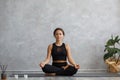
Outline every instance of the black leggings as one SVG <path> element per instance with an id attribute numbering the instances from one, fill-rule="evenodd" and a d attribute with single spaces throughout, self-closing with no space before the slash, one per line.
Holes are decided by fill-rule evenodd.
<path id="1" fill-rule="evenodd" d="M 70 76 L 74 75 L 77 71 L 78 70 L 74 68 L 76 67 L 70 66 L 68 66 L 65 70 L 61 67 L 64 66 L 68 65 L 67 64 L 66 61 L 65 63 L 52 63 L 52 65 L 47 64 L 42 68 L 43 72 L 48 73 L 56 73 L 56 75 L 66 76 Z"/>

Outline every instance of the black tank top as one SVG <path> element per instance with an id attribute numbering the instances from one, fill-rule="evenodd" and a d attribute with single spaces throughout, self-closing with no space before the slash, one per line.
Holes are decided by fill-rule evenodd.
<path id="1" fill-rule="evenodd" d="M 52 59 L 55 60 L 66 60 L 67 53 L 64 42 L 61 46 L 57 46 L 54 42 L 53 44 L 51 55 L 52 53 Z"/>

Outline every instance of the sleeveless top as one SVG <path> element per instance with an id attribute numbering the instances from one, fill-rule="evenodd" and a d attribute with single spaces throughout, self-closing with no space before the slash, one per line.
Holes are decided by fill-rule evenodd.
<path id="1" fill-rule="evenodd" d="M 66 60 L 67 53 L 66 48 L 64 43 L 63 42 L 61 46 L 57 46 L 54 42 L 53 44 L 52 51 L 51 53 L 53 61 L 56 60 Z"/>

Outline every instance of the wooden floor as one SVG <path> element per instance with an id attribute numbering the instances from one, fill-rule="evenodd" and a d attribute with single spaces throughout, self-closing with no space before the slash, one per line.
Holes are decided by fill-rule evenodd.
<path id="1" fill-rule="evenodd" d="M 7 80 L 120 80 L 120 73 L 114 73 L 116 74 L 112 73 L 106 73 L 104 72 L 100 73 L 96 72 L 98 73 L 78 73 L 73 76 L 45 76 L 45 74 L 41 73 L 36 74 L 38 73 L 26 73 L 24 74 L 22 73 L 23 74 L 17 73 L 12 74 L 14 73 L 11 74 L 10 72 L 10 74 L 7 78 Z M 27 77 L 24 76 L 27 74 Z M 16 74 L 18 77 L 15 77 Z"/>
<path id="2" fill-rule="evenodd" d="M 72 76 L 69 77 L 120 77 L 120 73 L 114 73 L 102 72 L 98 73 L 97 71 L 97 73 L 95 72 L 93 73 L 78 73 Z M 26 73 L 27 76 L 30 77 L 49 77 L 51 76 L 47 76 L 43 73 Z M 23 74 L 19 73 L 15 73 L 17 74 L 12 74 L 8 76 L 13 77 L 16 75 L 18 75 L 20 77 L 24 77 L 25 74 L 22 73 Z M 59 76 L 54 76 L 55 77 L 61 77 Z M 66 76 L 61 76 L 64 77 Z M 53 77 L 53 76 L 52 76 L 52 77 Z"/>
<path id="3" fill-rule="evenodd" d="M 7 80 L 120 80 L 120 77 L 33 77 L 27 78 L 21 77 L 17 79 L 13 77 L 8 77 Z"/>

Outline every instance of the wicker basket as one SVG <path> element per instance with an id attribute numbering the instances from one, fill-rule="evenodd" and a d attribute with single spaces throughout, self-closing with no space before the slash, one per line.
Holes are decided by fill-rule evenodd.
<path id="1" fill-rule="evenodd" d="M 112 60 L 108 59 L 104 62 L 108 65 L 108 71 L 111 72 L 115 73 L 120 72 L 120 59 L 116 65 L 116 61 L 115 63 L 116 60 Z"/>

